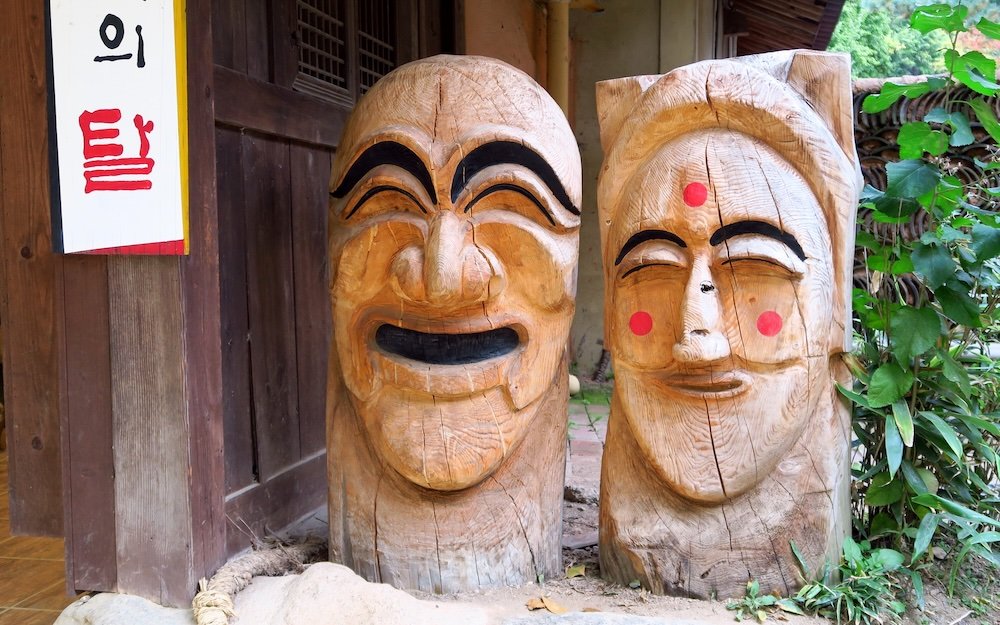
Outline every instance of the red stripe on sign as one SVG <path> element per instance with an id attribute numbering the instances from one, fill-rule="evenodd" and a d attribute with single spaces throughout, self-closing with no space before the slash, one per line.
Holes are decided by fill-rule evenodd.
<path id="1" fill-rule="evenodd" d="M 185 244 L 184 240 L 178 240 L 176 241 L 161 242 L 112 247 L 78 252 L 83 254 L 104 255 L 185 255 Z"/>

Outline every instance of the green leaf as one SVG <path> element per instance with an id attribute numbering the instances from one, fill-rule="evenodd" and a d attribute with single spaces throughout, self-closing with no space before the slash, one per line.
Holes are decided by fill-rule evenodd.
<path id="1" fill-rule="evenodd" d="M 979 302 L 971 297 L 960 282 L 953 281 L 934 290 L 934 294 L 940 304 L 945 315 L 957 323 L 969 327 L 982 327 L 982 322 L 979 316 L 980 312 Z"/>
<path id="2" fill-rule="evenodd" d="M 919 411 L 920 416 L 928 420 L 941 435 L 951 451 L 955 459 L 961 459 L 963 456 L 963 446 L 954 428 L 935 413 L 928 411 Z"/>
<path id="3" fill-rule="evenodd" d="M 894 477 L 901 464 L 903 452 L 903 442 L 895 422 L 892 418 L 886 417 L 885 430 L 884 445 L 886 453 L 890 477 Z"/>
<path id="4" fill-rule="evenodd" d="M 871 551 L 871 559 L 875 562 L 881 565 L 882 569 L 887 572 L 891 572 L 897 569 L 904 563 L 905 559 L 901 553 L 895 550 L 883 548 Z"/>
<path id="5" fill-rule="evenodd" d="M 913 447 L 914 427 L 912 417 L 908 406 L 906 402 L 902 400 L 896 400 L 891 406 L 893 417 L 897 427 L 903 443 L 907 447 Z"/>
<path id="6" fill-rule="evenodd" d="M 865 495 L 865 503 L 869 506 L 883 506 L 890 505 L 897 502 L 903 497 L 904 487 L 902 480 L 894 479 L 887 473 L 880 473 L 872 478 Z"/>
<path id="7" fill-rule="evenodd" d="M 925 597 L 923 581 L 919 571 L 910 571 L 911 582 L 913 586 L 914 593 L 917 599 L 917 606 L 922 612 L 925 608 Z"/>
<path id="8" fill-rule="evenodd" d="M 907 484 L 914 493 L 919 495 L 930 491 L 920 472 L 914 467 L 912 463 L 907 460 L 903 460 L 901 467 L 901 472 Z"/>
<path id="9" fill-rule="evenodd" d="M 1000 229 L 981 224 L 973 227 L 972 231 L 971 246 L 976 255 L 977 260 L 982 261 L 988 260 L 1000 255 Z"/>
<path id="10" fill-rule="evenodd" d="M 953 501 L 934 494 L 927 493 L 913 498 L 912 501 L 921 505 L 936 509 L 941 509 L 954 515 L 977 523 L 990 525 L 1000 527 L 1000 522 L 976 511 L 972 510 Z"/>
<path id="11" fill-rule="evenodd" d="M 995 40 L 1000 40 L 1000 24 L 992 21 L 984 17 L 980 19 L 975 26 L 976 29 L 985 36 Z"/>
<path id="12" fill-rule="evenodd" d="M 942 29 L 950 33 L 967 31 L 964 23 L 968 13 L 968 7 L 962 6 L 952 6 L 948 4 L 934 4 L 915 8 L 910 17 L 910 26 L 925 35 L 933 30 Z"/>
<path id="13" fill-rule="evenodd" d="M 981 94 L 989 96 L 995 95 L 1000 88 L 1000 83 L 995 82 L 996 70 L 996 62 L 977 51 L 971 51 L 961 55 L 955 50 L 946 50 L 944 56 L 946 68 L 952 72 L 954 78 L 974 91 Z"/>
<path id="14" fill-rule="evenodd" d="M 871 408 L 878 408 L 887 406 L 899 399 L 911 388 L 913 381 L 912 372 L 902 369 L 897 363 L 891 362 L 881 365 L 873 374 L 868 389 L 868 400 Z"/>
<path id="15" fill-rule="evenodd" d="M 977 97 L 967 103 L 972 108 L 981 124 L 995 141 L 1000 142 L 1000 124 L 990 104 L 983 98 Z"/>
<path id="16" fill-rule="evenodd" d="M 934 166 L 919 160 L 905 160 L 886 164 L 887 178 L 886 195 L 907 198 L 914 198 L 933 190 L 940 177 L 940 173 Z"/>
<path id="17" fill-rule="evenodd" d="M 777 607 L 786 612 L 795 614 L 805 616 L 805 612 L 790 598 L 782 598 L 777 601 Z"/>
<path id="18" fill-rule="evenodd" d="M 862 553 L 858 544 L 849 536 L 844 539 L 843 550 L 844 560 L 853 566 L 862 561 Z"/>
<path id="19" fill-rule="evenodd" d="M 870 408 L 868 400 L 865 396 L 848 389 L 838 383 L 836 385 L 839 392 L 851 401 L 856 404 L 866 408 Z"/>
<path id="20" fill-rule="evenodd" d="M 900 148 L 899 154 L 901 159 L 920 159 L 925 151 L 936 156 L 940 155 L 947 149 L 949 142 L 948 136 L 942 132 L 934 129 L 926 122 L 907 122 L 901 127 L 897 137 L 897 141 Z"/>
<path id="21" fill-rule="evenodd" d="M 879 93 L 867 95 L 863 102 L 862 108 L 865 113 L 877 113 L 886 110 L 902 97 L 915 98 L 929 93 L 934 85 L 928 81 L 906 85 L 899 85 L 889 82 L 885 83 Z"/>
<path id="22" fill-rule="evenodd" d="M 911 256 L 915 271 L 922 277 L 924 282 L 930 289 L 935 290 L 946 282 L 957 270 L 957 265 L 953 257 L 945 247 L 934 245 L 927 245 L 923 243 L 915 243 Z"/>
<path id="23" fill-rule="evenodd" d="M 945 378 L 956 384 L 963 393 L 968 397 L 971 393 L 971 385 L 968 372 L 965 368 L 954 359 L 947 350 L 937 350 L 937 354 L 942 362 L 942 370 Z"/>
<path id="24" fill-rule="evenodd" d="M 884 512 L 880 512 L 875 515 L 871 522 L 869 530 L 869 538 L 873 539 L 881 536 L 898 532 L 899 526 L 895 519 L 890 515 Z"/>
<path id="25" fill-rule="evenodd" d="M 937 313 L 932 308 L 916 308 L 909 306 L 904 306 L 894 313 L 889 322 L 892 352 L 902 364 L 907 364 L 911 358 L 922 354 L 934 346 L 941 332 L 941 324 Z"/>
<path id="26" fill-rule="evenodd" d="M 804 558 L 794 541 L 790 540 L 789 543 L 790 549 L 797 562 L 803 580 L 810 579 L 810 574 L 809 569 Z"/>
<path id="27" fill-rule="evenodd" d="M 929 122 L 937 123 L 950 126 L 952 130 L 949 140 L 949 144 L 956 147 L 968 145 L 974 142 L 975 138 L 972 132 L 970 123 L 964 112 L 958 111 L 950 113 L 941 107 L 935 107 L 924 117 L 924 121 Z"/>

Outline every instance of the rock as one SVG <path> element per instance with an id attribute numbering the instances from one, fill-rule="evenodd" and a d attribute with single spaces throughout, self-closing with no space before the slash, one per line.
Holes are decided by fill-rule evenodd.
<path id="1" fill-rule="evenodd" d="M 139 623 L 143 625 L 196 625 L 190 609 L 166 608 L 145 599 L 136 596 L 112 593 L 103 593 L 90 597 L 84 597 L 67 607 L 55 621 L 55 625 L 135 625 Z"/>
<path id="2" fill-rule="evenodd" d="M 572 374 L 569 374 L 569 381 L 568 385 L 569 389 L 569 393 L 571 396 L 579 394 L 581 390 L 581 385 L 578 377 Z"/>
<path id="3" fill-rule="evenodd" d="M 336 564 L 323 562 L 308 567 L 304 573 L 277 578 L 255 578 L 249 587 L 237 596 L 235 605 L 237 616 L 232 625 L 289 625 L 303 623 L 314 625 L 339 625 L 346 622 L 355 625 L 485 625 L 497 622 L 497 617 L 489 609 L 469 604 L 450 604 L 419 600 L 388 585 L 368 583 L 347 568 Z"/>

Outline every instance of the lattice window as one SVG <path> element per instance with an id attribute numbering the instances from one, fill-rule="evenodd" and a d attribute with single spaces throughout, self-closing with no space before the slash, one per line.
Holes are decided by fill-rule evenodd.
<path id="1" fill-rule="evenodd" d="M 350 105 L 379 79 L 407 59 L 401 59 L 400 28 L 406 26 L 399 17 L 413 15 L 413 3 L 407 0 L 297 0 L 299 47 L 299 72 L 292 88 L 338 103 Z"/>
<path id="2" fill-rule="evenodd" d="M 359 4 L 358 27 L 358 44 L 360 59 L 360 90 L 363 95 L 380 78 L 397 66 L 396 49 L 397 34 L 396 21 L 395 0 L 370 0 Z"/>
<path id="3" fill-rule="evenodd" d="M 299 60 L 299 74 L 294 88 L 328 99 L 342 99 L 350 93 L 347 39 L 345 0 L 298 0 Z"/>

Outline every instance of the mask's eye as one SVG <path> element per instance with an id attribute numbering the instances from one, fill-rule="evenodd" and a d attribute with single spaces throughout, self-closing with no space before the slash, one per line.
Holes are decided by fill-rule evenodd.
<path id="1" fill-rule="evenodd" d="M 670 242 L 661 240 L 650 240 L 635 247 L 622 257 L 617 267 L 616 273 L 619 280 L 632 276 L 651 268 L 678 269 L 686 269 L 688 262 L 686 256 L 677 246 Z"/>
<path id="2" fill-rule="evenodd" d="M 419 214 L 426 214 L 423 201 L 413 192 L 403 187 L 398 180 L 380 176 L 376 176 L 363 183 L 349 199 L 342 212 L 342 219 L 361 219 L 385 214 L 403 212 Z"/>
<path id="3" fill-rule="evenodd" d="M 731 267 L 735 270 L 767 273 L 795 279 L 801 278 L 805 274 L 806 265 L 788 246 L 772 238 L 752 235 L 744 235 L 731 238 L 718 246 L 717 253 L 721 265 Z"/>
<path id="4" fill-rule="evenodd" d="M 490 167 L 474 178 L 463 195 L 468 199 L 464 205 L 464 212 L 474 215 L 479 214 L 482 220 L 490 221 L 489 212 L 506 213 L 514 213 L 548 229 L 559 231 L 567 231 L 579 227 L 580 217 L 567 211 L 556 199 L 550 189 L 533 174 L 529 172 L 515 176 L 513 172 L 496 167 Z"/>

